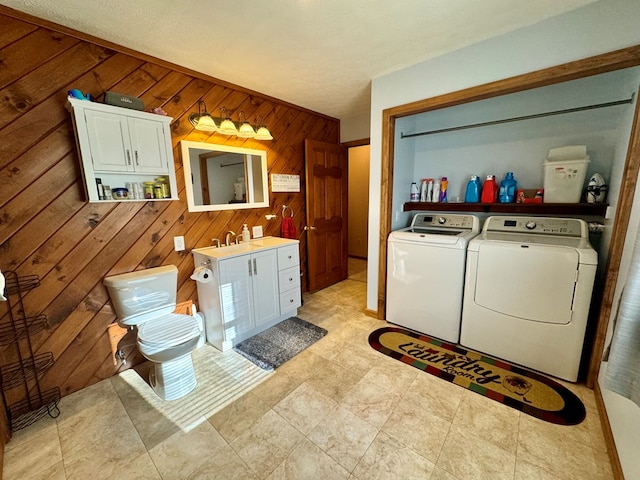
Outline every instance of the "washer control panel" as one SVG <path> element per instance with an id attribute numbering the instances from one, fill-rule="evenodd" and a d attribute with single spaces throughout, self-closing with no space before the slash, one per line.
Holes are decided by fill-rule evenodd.
<path id="1" fill-rule="evenodd" d="M 473 229 L 478 223 L 477 217 L 470 215 L 435 214 L 427 214 L 421 213 L 414 216 L 410 227 L 422 228 L 431 227 L 442 227 L 462 229 Z"/>
<path id="2" fill-rule="evenodd" d="M 488 218 L 485 222 L 483 230 L 497 232 L 531 233 L 562 236 L 579 237 L 588 237 L 588 228 L 586 222 L 580 219 L 570 218 L 527 217 L 493 216 Z"/>

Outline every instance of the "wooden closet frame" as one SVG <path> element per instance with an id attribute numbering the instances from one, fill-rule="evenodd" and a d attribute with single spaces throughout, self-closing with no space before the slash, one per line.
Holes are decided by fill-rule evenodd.
<path id="1" fill-rule="evenodd" d="M 474 87 L 383 110 L 382 133 L 381 220 L 378 283 L 377 317 L 384 319 L 385 305 L 387 238 L 391 230 L 394 156 L 395 121 L 399 118 L 531 89 L 542 87 L 640 65 L 640 49 L 639 45 L 532 72 Z M 592 389 L 597 377 L 616 285 L 640 163 L 640 124 L 639 103 L 636 99 L 635 112 L 615 216 L 611 242 L 605 272 L 605 280 L 596 333 L 586 383 Z"/>
<path id="2" fill-rule="evenodd" d="M 408 116 L 555 84 L 632 67 L 640 66 L 640 45 L 626 48 L 485 84 L 446 94 L 386 109 L 382 113 L 381 200 L 380 222 L 377 318 L 384 319 L 385 308 L 387 238 L 391 230 L 395 125 L 396 119 Z M 619 478 L 623 478 L 620 465 L 597 380 L 618 277 L 621 259 L 640 166 L 640 102 L 636 99 L 635 110 L 614 221 L 611 241 L 605 271 L 605 281 L 586 381 L 588 388 L 594 388 L 615 475 Z"/>

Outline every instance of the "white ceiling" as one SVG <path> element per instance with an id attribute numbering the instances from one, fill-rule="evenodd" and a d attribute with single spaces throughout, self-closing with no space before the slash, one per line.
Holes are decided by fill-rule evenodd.
<path id="1" fill-rule="evenodd" d="M 516 29 L 591 3 L 595 0 L 232 0 L 1 0 L 1 4 L 110 41 L 153 56 L 330 116 L 342 119 L 368 114 L 370 105 L 370 82 L 372 78 Z"/>

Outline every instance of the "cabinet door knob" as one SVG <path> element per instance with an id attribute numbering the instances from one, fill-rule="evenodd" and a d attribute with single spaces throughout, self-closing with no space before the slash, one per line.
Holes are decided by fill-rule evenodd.
<path id="1" fill-rule="evenodd" d="M 126 150 L 127 160 L 127 164 L 130 165 L 132 164 L 131 159 L 130 151 L 128 150 Z"/>
<path id="2" fill-rule="evenodd" d="M 257 263 L 256 259 L 253 259 L 253 267 L 254 275 L 257 275 Z"/>
<path id="3" fill-rule="evenodd" d="M 290 276 L 289 281 L 292 282 L 293 280 L 292 276 L 291 278 Z"/>
<path id="4" fill-rule="evenodd" d="M 134 152 L 135 156 L 136 166 L 137 166 L 141 165 L 139 163 L 138 152 L 137 150 Z"/>
<path id="5" fill-rule="evenodd" d="M 249 276 L 252 276 L 251 261 L 249 258 L 248 263 Z"/>

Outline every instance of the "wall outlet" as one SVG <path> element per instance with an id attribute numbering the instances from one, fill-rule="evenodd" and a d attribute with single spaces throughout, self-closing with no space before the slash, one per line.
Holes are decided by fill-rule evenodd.
<path id="1" fill-rule="evenodd" d="M 258 225 L 259 226 L 253 226 L 252 229 L 253 238 L 259 238 L 263 237 L 263 230 L 262 226 Z"/>
<path id="2" fill-rule="evenodd" d="M 174 248 L 176 252 L 185 250 L 185 245 L 184 236 L 177 236 L 175 237 L 174 238 Z"/>

